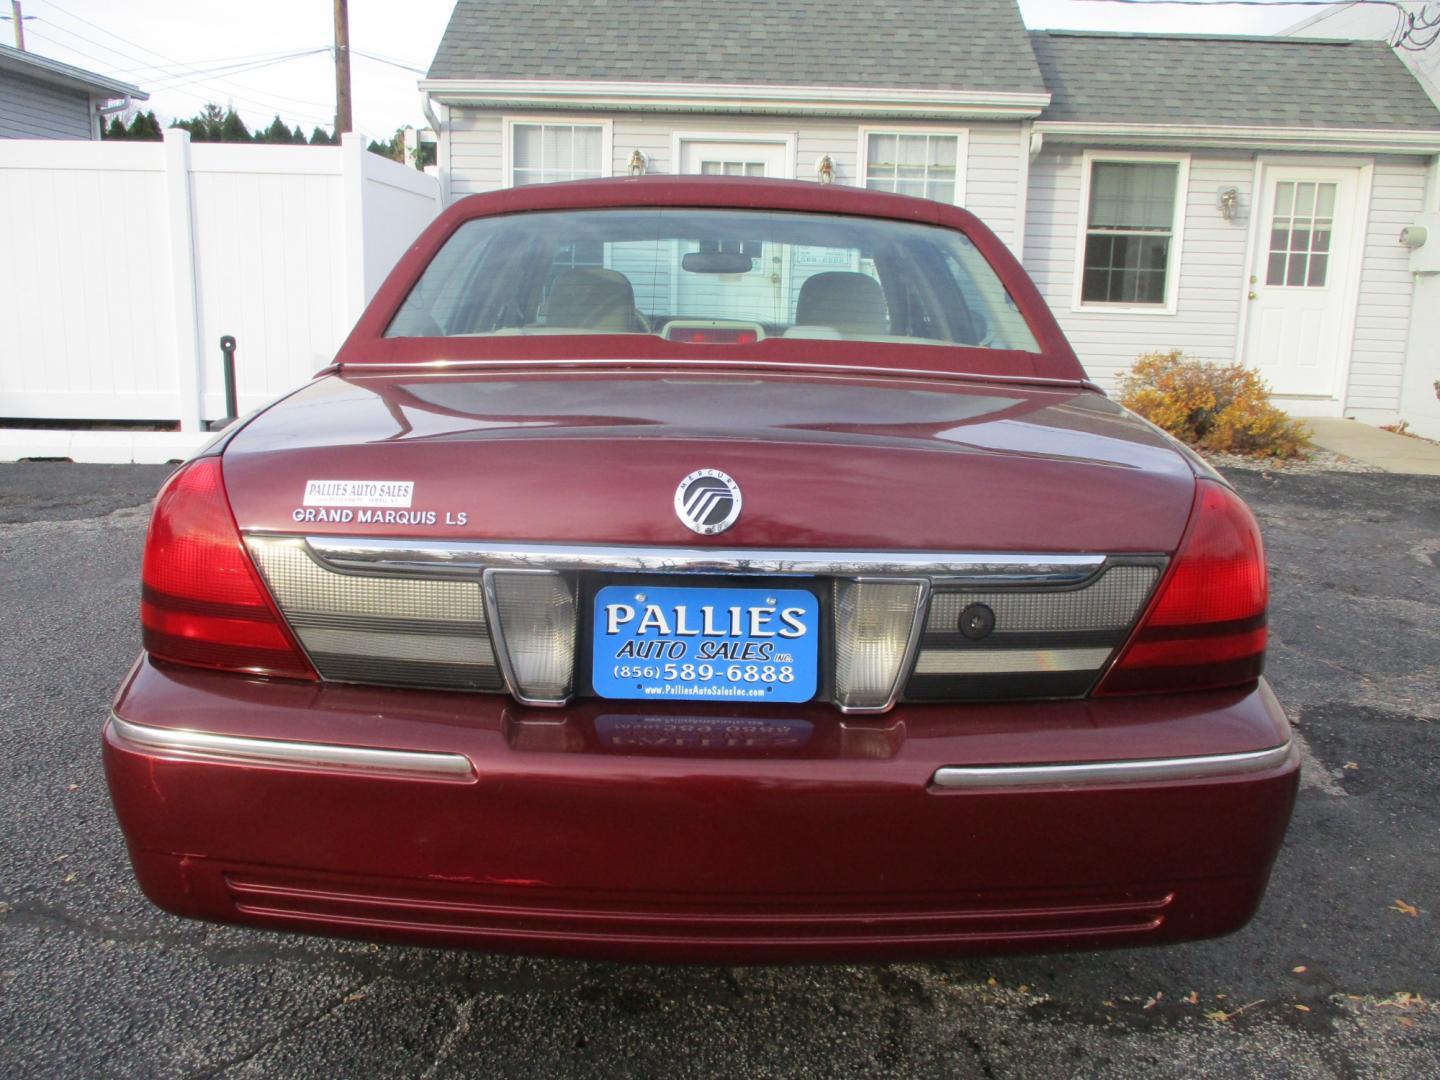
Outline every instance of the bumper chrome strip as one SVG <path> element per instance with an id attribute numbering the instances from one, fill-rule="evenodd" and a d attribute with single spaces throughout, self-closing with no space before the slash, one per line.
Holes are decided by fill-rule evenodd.
<path id="1" fill-rule="evenodd" d="M 1288 739 L 1283 745 L 1264 750 L 1232 754 L 1103 762 L 1032 765 L 945 767 L 935 773 L 931 784 L 941 788 L 974 788 L 1179 780 L 1263 771 L 1278 767 L 1291 758 L 1293 743 Z"/>
<path id="2" fill-rule="evenodd" d="M 311 536 L 305 538 L 313 554 L 337 570 L 376 573 L 474 574 L 486 568 L 818 576 L 893 575 L 932 577 L 936 584 L 956 584 L 971 580 L 991 584 L 1074 585 L 1093 575 L 1105 564 L 1105 555 L 828 551 L 797 549 L 749 549 L 405 540 Z"/>
<path id="3" fill-rule="evenodd" d="M 159 751 L 212 762 L 330 770 L 392 776 L 467 782 L 474 779 L 474 770 L 468 758 L 461 754 L 438 752 L 393 750 L 232 736 L 182 729 L 162 728 L 132 723 L 112 714 L 110 721 L 112 735 L 121 742 L 144 751 Z"/>

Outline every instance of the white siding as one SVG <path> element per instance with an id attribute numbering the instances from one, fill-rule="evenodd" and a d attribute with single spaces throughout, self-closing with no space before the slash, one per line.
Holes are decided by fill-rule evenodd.
<path id="1" fill-rule="evenodd" d="M 1091 376 L 1107 384 L 1142 352 L 1177 348 L 1202 359 L 1229 363 L 1236 355 L 1240 309 L 1247 275 L 1246 249 L 1253 199 L 1254 155 L 1203 151 L 1192 153 L 1177 310 L 1173 315 L 1073 311 L 1072 306 L 1079 223 L 1082 149 L 1063 146 L 1046 148 L 1031 168 L 1025 262 Z M 1425 180 L 1425 164 L 1417 159 L 1383 158 L 1376 161 L 1352 353 L 1348 358 L 1347 408 L 1395 409 L 1398 405 L 1408 333 L 1412 285 L 1406 250 L 1396 242 L 1400 230 L 1421 211 Z M 1243 214 L 1227 224 L 1215 209 L 1218 191 L 1237 187 Z"/>
<path id="2" fill-rule="evenodd" d="M 1012 122 L 893 123 L 881 120 L 621 112 L 574 114 L 612 123 L 612 173 L 625 176 L 632 152 L 637 148 L 646 155 L 649 174 L 671 174 L 678 170 L 673 158 L 674 133 L 728 135 L 793 136 L 796 144 L 796 179 L 814 180 L 816 161 L 828 154 L 835 165 L 835 182 L 853 185 L 859 181 L 859 140 L 861 127 L 888 130 L 962 128 L 968 131 L 969 147 L 965 180 L 966 204 L 1010 244 L 1017 240 L 1018 196 L 1023 166 L 1019 123 Z M 450 113 L 450 190 L 455 198 L 504 186 L 503 111 L 455 108 Z"/>
<path id="3" fill-rule="evenodd" d="M 1180 265 L 1179 293 L 1176 314 L 1072 311 L 1078 236 L 1081 214 L 1082 148 L 1065 146 L 1046 148 L 1031 166 L 1024 262 L 1091 376 L 1106 384 L 1143 352 L 1176 348 L 1205 359 L 1227 362 L 1234 357 L 1249 220 L 1245 215 L 1226 223 L 1215 207 L 1220 188 L 1237 187 L 1242 207 L 1250 207 L 1254 164 L 1251 155 L 1192 153 Z"/>
<path id="4" fill-rule="evenodd" d="M 1022 150 L 1020 124 L 974 123 L 970 127 L 965 206 L 978 216 L 1008 244 L 1015 246 L 1022 224 L 1019 219 L 1022 209 L 1021 189 L 1025 159 L 1028 155 L 1028 137 Z"/>
<path id="5" fill-rule="evenodd" d="M 1423 208 L 1427 170 L 1423 162 L 1404 158 L 1381 158 L 1376 160 L 1368 228 L 1365 240 L 1353 352 L 1345 404 L 1347 409 L 1376 409 L 1392 411 L 1399 408 L 1410 327 L 1413 281 L 1409 266 L 1409 251 L 1397 241 L 1402 228 L 1412 223 Z"/>
<path id="6" fill-rule="evenodd" d="M 65 89 L 27 78 L 10 71 L 0 71 L 0 138 L 28 138 L 94 139 L 90 99 L 86 94 Z"/>
<path id="7" fill-rule="evenodd" d="M 449 190 L 453 199 L 503 187 L 503 124 L 501 114 L 461 108 L 451 108 L 444 138 L 448 138 L 450 157 Z"/>

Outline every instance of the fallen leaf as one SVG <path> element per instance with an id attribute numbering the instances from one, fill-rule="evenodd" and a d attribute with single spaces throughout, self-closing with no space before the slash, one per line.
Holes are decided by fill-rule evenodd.
<path id="1" fill-rule="evenodd" d="M 1416 1003 L 1416 996 L 1409 992 L 1401 992 L 1394 993 L 1391 999 L 1376 1003 L 1378 1007 L 1409 1008 L 1411 1005 Z"/>
<path id="2" fill-rule="evenodd" d="M 1358 770 L 1360 767 L 1358 763 L 1353 761 L 1348 761 L 1343 764 L 1342 768 L 1345 770 L 1350 771 Z"/>
<path id="3" fill-rule="evenodd" d="M 998 982 L 996 978 L 992 977 L 987 979 L 987 986 L 994 987 L 998 986 Z"/>
<path id="4" fill-rule="evenodd" d="M 1408 1028 L 1414 1026 L 1414 1020 L 1408 1017 L 1399 1017 L 1399 1023 Z"/>
<path id="5" fill-rule="evenodd" d="M 1209 1019 L 1216 1022 L 1228 1022 L 1230 1018 L 1229 1014 L 1222 1010 L 1214 1010 L 1212 1011 L 1207 1011 L 1205 1015 Z"/>
<path id="6" fill-rule="evenodd" d="M 1308 1012 L 1312 1011 L 1310 1007 L 1302 1004 L 1296 1004 L 1295 1006 L 1296 1010 L 1304 1012 Z"/>
<path id="7" fill-rule="evenodd" d="M 1030 988 L 1027 984 L 1022 984 L 1018 987 L 1018 991 L 1023 994 L 1024 993 L 1028 993 Z"/>
<path id="8" fill-rule="evenodd" d="M 78 875 L 74 872 L 71 872 L 64 877 L 62 883 L 69 884 L 76 880 Z"/>
<path id="9" fill-rule="evenodd" d="M 1192 990 L 1189 995 L 1184 999 L 1187 1004 L 1194 1005 L 1198 1004 L 1198 993 Z"/>
<path id="10" fill-rule="evenodd" d="M 78 790 L 79 786 L 80 785 L 72 783 L 67 785 L 67 791 L 73 791 Z"/>
<path id="11" fill-rule="evenodd" d="M 1419 912 L 1418 908 L 1402 900 L 1397 898 L 1392 906 L 1393 910 L 1411 917 L 1418 917 Z"/>
<path id="12" fill-rule="evenodd" d="M 350 994 L 343 999 L 343 1003 L 353 1003 L 363 999 L 367 996 L 367 992 L 363 990 L 359 990 Z"/>
<path id="13" fill-rule="evenodd" d="M 1108 1000 L 1104 1001 L 1105 1007 L 1113 1009 L 1118 1008 L 1117 1004 L 1112 1000 Z"/>
<path id="14" fill-rule="evenodd" d="M 1292 967 L 1292 972 L 1298 974 L 1305 973 L 1308 969 L 1306 965 L 1299 965 L 1293 968 Z"/>

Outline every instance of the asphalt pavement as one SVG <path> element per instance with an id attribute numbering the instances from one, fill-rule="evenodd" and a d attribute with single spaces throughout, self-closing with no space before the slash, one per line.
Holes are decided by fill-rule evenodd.
<path id="1" fill-rule="evenodd" d="M 97 741 L 109 698 L 137 651 L 138 567 L 149 499 L 166 469 L 24 462 L 0 467 L 0 1077 L 169 1077 L 838 1076 L 1115 1077 L 1213 1076 L 1434 1078 L 1440 1074 L 1440 666 L 1440 479 L 1376 474 L 1230 474 L 1262 519 L 1273 572 L 1271 677 L 1305 744 L 1304 782 L 1289 836 L 1261 912 L 1250 926 L 1229 938 L 1171 948 L 882 966 L 672 968 L 520 959 L 279 935 L 182 921 L 151 908 L 134 886 L 104 786 Z"/>

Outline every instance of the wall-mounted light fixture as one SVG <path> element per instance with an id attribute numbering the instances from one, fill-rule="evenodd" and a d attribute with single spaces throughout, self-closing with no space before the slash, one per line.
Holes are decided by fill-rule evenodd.
<path id="1" fill-rule="evenodd" d="M 835 177 L 835 169 L 834 160 L 827 154 L 819 157 L 816 162 L 816 173 L 818 181 L 823 185 L 831 184 Z"/>
<path id="2" fill-rule="evenodd" d="M 648 163 L 646 155 L 638 148 L 633 150 L 628 163 L 629 175 L 633 177 L 637 177 L 645 175 Z"/>
<path id="3" fill-rule="evenodd" d="M 1239 193 L 1237 187 L 1221 188 L 1217 195 L 1217 207 L 1223 219 L 1227 222 L 1233 222 L 1239 214 Z"/>

